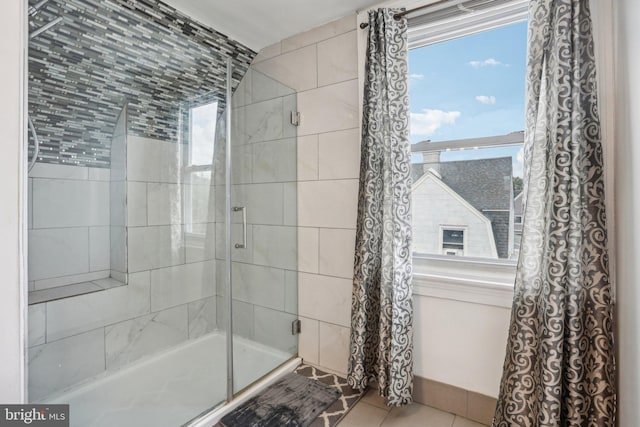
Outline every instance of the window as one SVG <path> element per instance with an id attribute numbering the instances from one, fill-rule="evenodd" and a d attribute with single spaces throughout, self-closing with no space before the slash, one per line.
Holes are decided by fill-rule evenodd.
<path id="1" fill-rule="evenodd" d="M 521 230 L 522 152 L 524 119 L 524 91 L 527 29 L 526 21 L 527 2 L 522 0 L 468 0 L 459 7 L 447 5 L 427 11 L 424 15 L 409 19 L 409 64 L 413 185 L 412 195 L 414 255 L 425 258 L 480 259 L 513 264 L 517 258 Z"/>
<path id="2" fill-rule="evenodd" d="M 200 166 L 205 165 L 211 166 L 213 159 L 216 128 L 216 123 L 218 103 L 216 102 L 206 104 L 191 108 L 190 112 L 189 137 L 189 166 L 198 165 Z"/>
<path id="3" fill-rule="evenodd" d="M 185 168 L 184 178 L 185 182 L 184 195 L 184 214 L 186 231 L 190 238 L 190 245 L 202 246 L 205 242 L 198 238 L 203 238 L 207 231 L 207 223 L 211 213 L 212 206 L 211 200 L 213 196 L 211 184 L 216 132 L 216 124 L 218 113 L 218 103 L 215 101 L 194 106 L 190 105 L 185 106 L 183 118 L 187 125 L 183 131 L 186 145 Z"/>
<path id="4" fill-rule="evenodd" d="M 442 253 L 445 255 L 461 256 L 464 255 L 464 229 L 458 228 L 448 228 L 442 228 Z"/>

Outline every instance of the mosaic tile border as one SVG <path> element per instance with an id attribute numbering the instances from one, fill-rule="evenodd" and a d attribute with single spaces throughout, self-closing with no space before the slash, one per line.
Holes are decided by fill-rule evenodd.
<path id="1" fill-rule="evenodd" d="M 158 0 L 49 0 L 30 21 L 30 32 L 59 17 L 63 18 L 61 22 L 31 40 L 29 44 L 29 112 L 34 123 L 41 143 L 39 162 L 96 167 L 109 167 L 110 141 L 119 111 L 126 102 L 129 106 L 128 133 L 177 143 L 180 106 L 205 100 L 219 100 L 220 112 L 224 108 L 226 80 L 226 59 L 233 58 L 232 90 L 236 88 L 256 53 L 247 47 L 210 28 L 199 23 Z M 32 7 L 38 0 L 29 0 Z"/>

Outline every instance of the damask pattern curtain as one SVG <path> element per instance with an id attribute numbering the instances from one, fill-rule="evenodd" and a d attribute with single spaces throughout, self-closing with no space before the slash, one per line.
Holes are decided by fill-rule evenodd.
<path id="1" fill-rule="evenodd" d="M 397 406 L 411 403 L 413 383 L 413 331 L 411 236 L 411 181 L 407 60 L 407 18 L 396 20 L 393 15 L 401 10 L 380 9 L 369 13 L 369 31 L 363 115 L 360 179 L 351 321 L 350 357 L 347 382 L 354 388 L 365 388 L 371 379 L 377 379 L 381 396 L 386 397 L 388 405 Z"/>
<path id="2" fill-rule="evenodd" d="M 526 197 L 522 240 L 503 376 L 493 426 L 614 426 L 616 399 L 614 385 L 615 374 L 611 288 L 609 278 L 605 213 L 602 145 L 596 93 L 597 89 L 593 39 L 588 0 L 531 0 L 529 19 L 525 145 Z"/>

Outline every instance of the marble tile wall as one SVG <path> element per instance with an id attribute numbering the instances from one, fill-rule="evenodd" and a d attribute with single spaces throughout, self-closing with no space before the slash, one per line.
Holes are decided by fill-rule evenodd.
<path id="1" fill-rule="evenodd" d="M 29 290 L 40 290 L 109 277 L 111 265 L 110 246 L 110 170 L 104 169 L 37 163 L 29 174 L 28 205 L 28 218 L 29 260 L 28 270 Z"/>
<path id="2" fill-rule="evenodd" d="M 126 211 L 119 214 L 110 211 L 107 204 L 105 259 L 109 261 L 109 216 L 120 229 L 126 229 L 125 239 L 128 247 L 128 285 L 110 288 L 100 291 L 33 305 L 29 309 L 30 396 L 33 401 L 44 398 L 107 370 L 116 369 L 213 331 L 217 326 L 215 274 L 215 214 L 212 203 L 215 199 L 215 187 L 211 181 L 196 180 L 197 184 L 188 184 L 190 172 L 183 164 L 183 145 L 170 142 L 127 135 L 126 180 L 110 182 L 126 187 Z M 68 179 L 95 175 L 84 168 L 42 164 L 47 169 L 54 169 Z M 68 236 L 70 230 L 62 227 L 57 238 L 88 240 L 91 227 L 69 229 L 90 230 Z M 105 185 L 104 193 L 109 200 L 109 176 L 101 176 Z M 39 163 L 34 170 L 37 177 L 43 173 Z"/>
<path id="3" fill-rule="evenodd" d="M 347 370 L 353 258 L 354 254 L 359 166 L 359 138 L 356 15 L 349 16 L 281 41 L 260 51 L 251 65 L 254 69 L 291 87 L 298 91 L 298 110 L 301 114 L 297 143 L 297 261 L 299 273 L 297 274 L 299 314 L 302 321 L 302 332 L 299 336 L 299 354 L 307 361 L 343 373 Z M 254 227 L 254 259 L 282 262 L 259 245 L 269 234 Z"/>
<path id="4" fill-rule="evenodd" d="M 101 328 L 69 337 L 49 343 L 34 346 L 29 349 L 28 356 L 29 382 L 29 401 L 37 402 L 49 395 L 78 383 L 85 379 L 100 374 L 105 368 L 105 351 L 104 330 Z"/>
<path id="5" fill-rule="evenodd" d="M 233 101 L 231 154 L 232 160 L 232 206 L 245 206 L 247 210 L 247 248 L 235 248 L 235 244 L 242 241 L 241 212 L 232 213 L 232 236 L 233 318 L 235 334 L 293 354 L 297 353 L 297 337 L 291 333 L 291 322 L 297 318 L 297 258 L 296 177 L 297 171 L 296 148 L 296 127 L 291 124 L 291 112 L 296 110 L 296 95 L 294 90 L 250 67 L 234 94 Z M 224 243 L 225 194 L 224 185 L 224 151 L 218 151 L 216 163 L 216 226 L 218 289 L 218 324 L 224 324 L 225 312 Z"/>

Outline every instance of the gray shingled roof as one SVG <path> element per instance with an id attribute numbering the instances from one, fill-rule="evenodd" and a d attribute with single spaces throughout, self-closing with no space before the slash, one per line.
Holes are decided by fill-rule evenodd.
<path id="1" fill-rule="evenodd" d="M 512 157 L 507 157 L 498 158 L 445 162 L 440 163 L 440 173 L 442 181 L 477 209 L 481 211 L 488 209 L 510 209 L 511 205 L 512 171 Z"/>
<path id="2" fill-rule="evenodd" d="M 508 257 L 508 245 L 509 213 L 498 211 L 511 209 L 512 187 L 512 157 L 507 157 L 497 158 L 460 161 L 440 162 L 438 166 L 442 181 L 484 215 L 491 221 L 498 254 L 500 258 Z M 425 163 L 412 164 L 412 173 L 414 183 L 425 173 Z"/>

